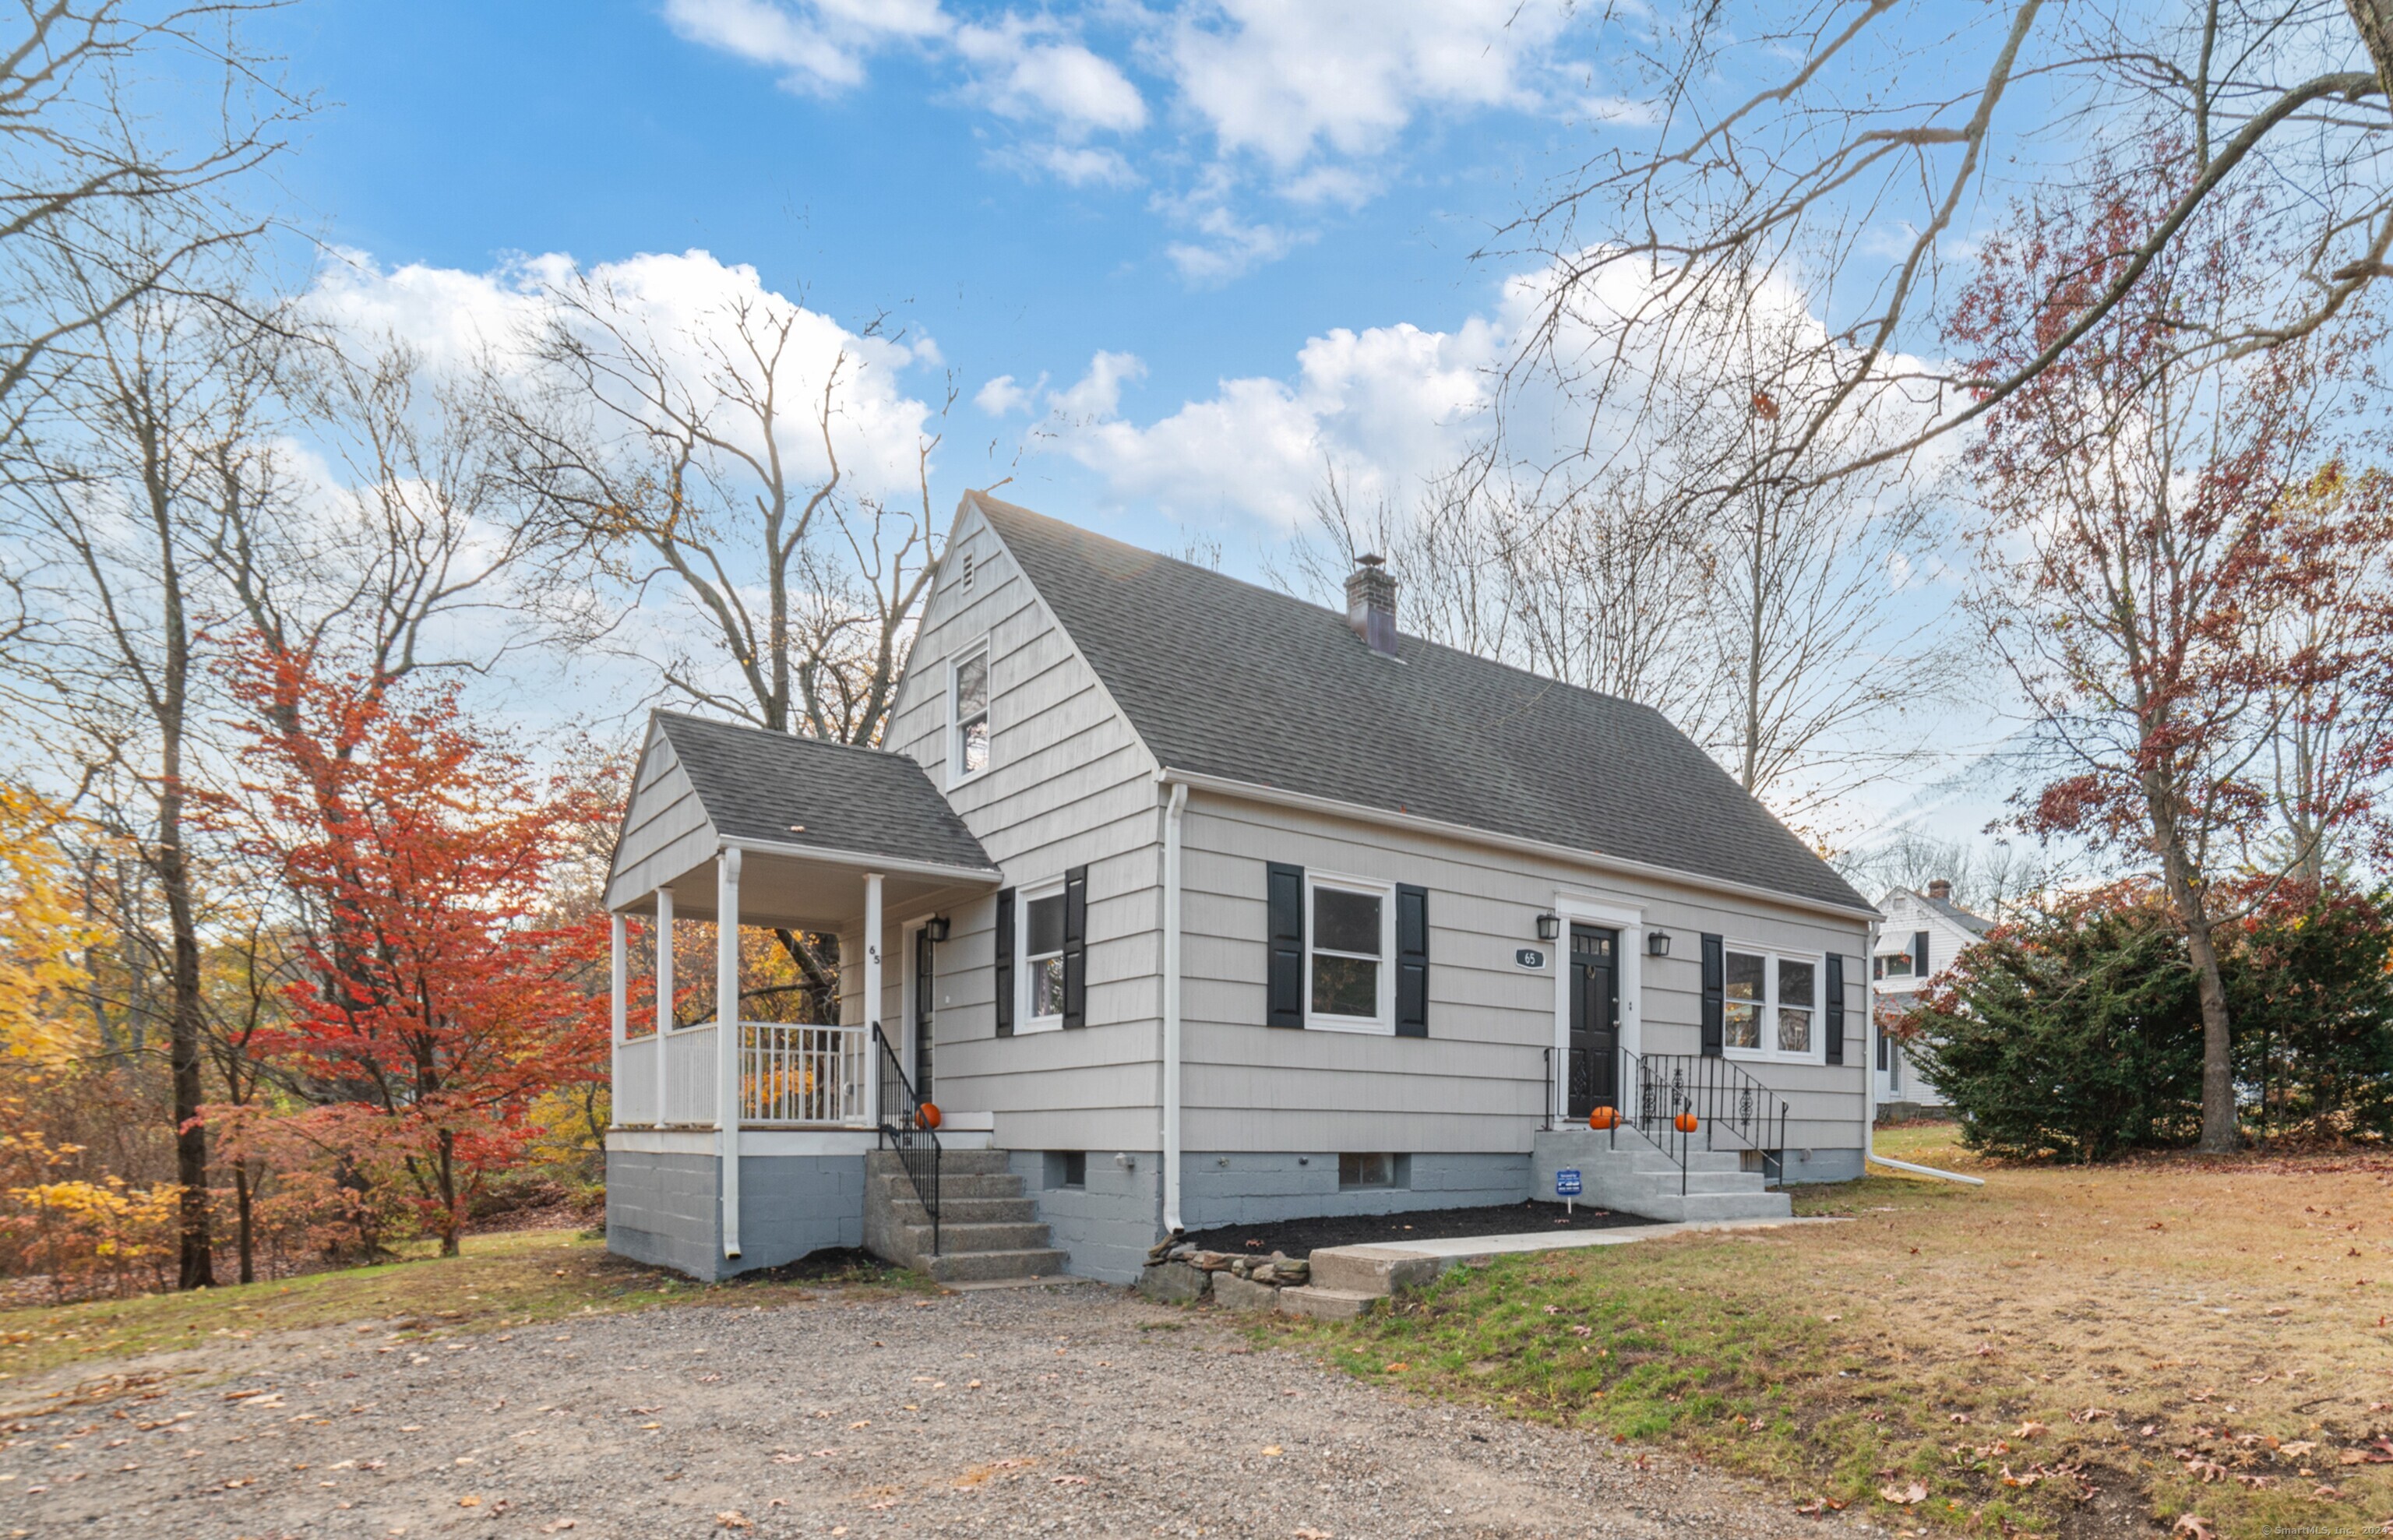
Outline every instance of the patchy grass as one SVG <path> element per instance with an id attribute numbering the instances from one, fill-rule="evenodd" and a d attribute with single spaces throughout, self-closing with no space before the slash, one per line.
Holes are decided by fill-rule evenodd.
<path id="1" fill-rule="evenodd" d="M 2218 1535 L 2373 1533 L 2393 1512 L 2393 1160 L 2381 1156 L 2148 1160 L 2104 1169 L 1993 1167 L 1956 1148 L 1946 1128 L 1914 1126 L 1879 1140 L 1886 1154 L 1986 1177 L 1982 1190 L 1890 1175 L 1797 1192 L 1797 1211 L 1846 1222 L 1536 1255 L 1458 1272 L 1383 1316 L 1346 1325 L 1276 1321 L 1258 1330 L 1310 1348 L 1353 1372 L 1535 1418 L 1591 1426 L 1625 1440 L 1655 1441 L 1783 1486 L 1790 1502 L 1824 1500 L 1916 1526 L 2067 1535 L 2151 1533 L 2192 1513 Z"/>
<path id="2" fill-rule="evenodd" d="M 484 1331 L 582 1314 L 636 1310 L 674 1303 L 771 1303 L 805 1298 L 808 1286 L 846 1286 L 895 1290 L 935 1290 L 936 1286 L 917 1274 L 843 1258 L 711 1286 L 609 1256 L 599 1240 L 569 1230 L 471 1235 L 456 1259 L 425 1254 L 384 1264 L 308 1274 L 287 1280 L 193 1292 L 0 1311 L 0 1381 L 72 1364 L 203 1345 L 207 1340 L 373 1321 L 404 1336 Z"/>

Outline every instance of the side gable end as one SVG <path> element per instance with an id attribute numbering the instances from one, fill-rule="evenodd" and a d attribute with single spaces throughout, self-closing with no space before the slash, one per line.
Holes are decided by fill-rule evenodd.
<path id="1" fill-rule="evenodd" d="M 618 908 L 712 858 L 718 845 L 718 833 L 659 722 L 651 716 L 616 845 L 606 893 L 607 907 Z"/>

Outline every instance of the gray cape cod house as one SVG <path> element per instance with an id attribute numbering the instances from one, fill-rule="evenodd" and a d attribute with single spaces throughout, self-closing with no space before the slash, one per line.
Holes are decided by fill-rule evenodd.
<path id="1" fill-rule="evenodd" d="M 661 711 L 651 717 L 605 896 L 618 926 L 613 1123 L 608 1137 L 608 1245 L 619 1253 L 710 1278 L 858 1244 L 955 1279 L 1063 1272 L 1126 1281 L 1170 1233 L 1316 1215 L 1488 1205 L 1551 1195 L 1557 1167 L 1582 1170 L 1587 1198 L 1667 1219 L 1785 1210 L 1767 1184 L 1858 1176 L 1870 1116 L 1869 904 L 1657 711 L 1403 634 L 1393 579 L 1366 557 L 1340 614 L 973 493 L 958 509 L 881 750 L 857 749 Z M 625 934 L 675 917 L 837 935 L 842 1004 L 838 1023 L 661 1024 L 624 1011 Z M 737 946 L 716 946 L 714 998 L 741 998 Z"/>

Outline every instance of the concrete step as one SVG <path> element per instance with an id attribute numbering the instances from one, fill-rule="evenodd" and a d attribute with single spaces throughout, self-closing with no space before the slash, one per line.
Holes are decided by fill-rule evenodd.
<path id="1" fill-rule="evenodd" d="M 1326 1320 L 1352 1320 L 1369 1312 L 1384 1301 L 1384 1295 L 1311 1285 L 1278 1290 L 1277 1309 L 1282 1313 Z"/>
<path id="2" fill-rule="evenodd" d="M 1012 1199 L 1024 1197 L 1023 1182 L 1017 1176 L 964 1174 L 942 1168 L 939 1184 L 942 1202 L 982 1199 Z M 910 1179 L 901 1173 L 895 1176 L 877 1175 L 870 1178 L 871 1181 L 888 1184 L 886 1189 L 912 1200 L 914 1189 Z"/>
<path id="3" fill-rule="evenodd" d="M 1018 1249 L 978 1251 L 944 1251 L 938 1257 L 923 1259 L 921 1270 L 942 1283 L 988 1282 L 993 1280 L 1053 1276 L 1063 1273 L 1068 1261 L 1068 1253 L 1051 1247 L 1027 1247 Z"/>
<path id="4" fill-rule="evenodd" d="M 986 1197 L 963 1198 L 943 1194 L 940 1218 L 948 1224 L 1014 1223 L 1037 1221 L 1037 1202 L 1027 1197 Z M 901 1224 L 929 1224 L 928 1210 L 909 1190 L 888 1199 L 894 1218 Z"/>
<path id="5" fill-rule="evenodd" d="M 1012 1169 L 1007 1151 L 993 1149 L 943 1147 L 940 1155 L 940 1167 L 943 1176 L 987 1176 L 1010 1174 Z M 868 1174 L 901 1174 L 904 1170 L 903 1156 L 895 1150 L 874 1150 L 867 1153 Z"/>
<path id="6" fill-rule="evenodd" d="M 1764 1191 L 1766 1184 L 1760 1173 L 1690 1171 L 1682 1178 L 1675 1168 L 1612 1175 L 1604 1186 L 1607 1196 L 1636 1212 L 1628 1199 L 1630 1194 L 1659 1194 L 1738 1193 Z"/>
<path id="7" fill-rule="evenodd" d="M 937 1230 L 940 1252 L 1004 1251 L 1045 1246 L 1051 1238 L 1047 1225 L 1036 1221 L 994 1223 L 957 1222 L 944 1217 Z M 917 1253 L 928 1255 L 932 1239 L 932 1227 L 926 1217 L 920 1222 L 900 1222 Z"/>
<path id="8" fill-rule="evenodd" d="M 1426 1286 L 1439 1276 L 1445 1265 L 1437 1259 L 1384 1247 L 1360 1246 L 1314 1249 L 1311 1256 L 1313 1286 L 1333 1291 L 1387 1297 L 1400 1288 Z"/>

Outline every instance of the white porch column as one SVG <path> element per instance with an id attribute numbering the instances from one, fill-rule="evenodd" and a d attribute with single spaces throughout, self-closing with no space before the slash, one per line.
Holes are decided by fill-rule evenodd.
<path id="1" fill-rule="evenodd" d="M 625 917 L 619 913 L 610 915 L 610 1124 L 620 1124 L 620 1097 L 628 1024 L 627 1011 L 626 925 Z"/>
<path id="2" fill-rule="evenodd" d="M 727 1259 L 740 1256 L 739 1133 L 741 1114 L 739 1064 L 741 1044 L 739 896 L 742 852 L 736 846 L 724 850 L 718 857 L 716 1020 L 719 1076 L 717 1093 L 718 1152 L 721 1168 L 723 1250 Z"/>
<path id="3" fill-rule="evenodd" d="M 876 872 L 865 876 L 865 940 L 863 968 L 863 1019 L 869 1029 L 865 1037 L 864 1112 L 868 1122 L 877 1124 L 880 1105 L 880 1066 L 882 1051 L 871 1029 L 879 1028 L 883 1011 L 882 955 L 883 937 L 883 875 Z"/>
<path id="4" fill-rule="evenodd" d="M 659 888 L 654 894 L 656 908 L 656 985 L 654 1050 L 656 1064 L 656 1090 L 655 1125 L 661 1129 L 670 1120 L 668 1036 L 673 1026 L 674 990 L 673 967 L 673 900 L 670 889 Z"/>

